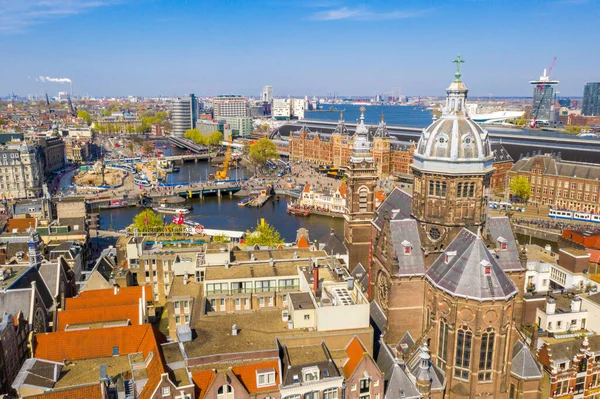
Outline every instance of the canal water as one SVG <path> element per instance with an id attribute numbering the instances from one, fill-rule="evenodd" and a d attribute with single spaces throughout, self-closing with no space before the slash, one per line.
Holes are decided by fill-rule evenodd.
<path id="1" fill-rule="evenodd" d="M 252 229 L 264 218 L 266 222 L 273 225 L 287 242 L 294 241 L 296 237 L 296 232 L 299 228 L 303 227 L 309 230 L 311 240 L 319 240 L 334 228 L 342 237 L 343 233 L 343 219 L 317 215 L 311 215 L 306 217 L 287 215 L 287 203 L 292 200 L 285 196 L 281 196 L 279 201 L 269 200 L 262 208 L 246 207 L 240 207 L 236 204 L 244 198 L 237 196 L 220 198 L 216 197 L 207 197 L 203 199 L 187 199 L 188 204 L 193 207 L 192 212 L 185 216 L 186 220 L 194 221 L 202 224 L 205 228 L 244 231 Z M 167 183 L 174 184 L 185 184 L 189 182 L 207 181 L 208 175 L 215 173 L 220 168 L 212 166 L 206 161 L 200 161 L 196 163 L 190 162 L 180 165 L 180 172 L 167 174 Z M 107 230 L 111 228 L 115 230 L 123 229 L 131 224 L 136 214 L 141 212 L 141 208 L 121 208 L 100 211 L 100 229 Z M 230 170 L 229 175 L 231 179 L 248 177 L 248 171 L 243 168 Z M 181 150 L 169 148 L 163 149 L 165 155 L 178 154 Z M 171 222 L 173 215 L 166 215 L 167 222 Z"/>

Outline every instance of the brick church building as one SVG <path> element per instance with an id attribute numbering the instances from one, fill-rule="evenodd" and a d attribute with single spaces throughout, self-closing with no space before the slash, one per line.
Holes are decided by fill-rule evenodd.
<path id="1" fill-rule="evenodd" d="M 466 112 L 467 89 L 461 80 L 459 55 L 455 79 L 448 88 L 444 111 L 441 117 L 424 130 L 414 152 L 414 162 L 411 167 L 414 178 L 413 196 L 396 188 L 377 210 L 374 204 L 374 191 L 377 180 L 377 168 L 362 116 L 357 130 L 347 174 L 347 207 L 345 219 L 345 243 L 349 251 L 349 267 L 351 271 L 362 270 L 369 274 L 367 292 L 372 300 L 371 316 L 380 334 L 377 361 L 386 376 L 389 397 L 474 398 L 538 398 L 541 393 L 542 372 L 540 366 L 518 332 L 522 310 L 526 257 L 515 238 L 509 219 L 505 217 L 487 217 L 487 197 L 494 169 L 494 156 L 487 131 L 471 120 Z"/>

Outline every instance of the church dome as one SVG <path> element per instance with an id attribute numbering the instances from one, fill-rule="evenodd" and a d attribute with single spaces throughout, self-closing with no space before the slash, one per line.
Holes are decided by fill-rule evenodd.
<path id="1" fill-rule="evenodd" d="M 466 101 L 468 89 L 460 79 L 460 58 L 458 58 L 458 64 L 456 78 L 446 90 L 447 96 L 442 116 L 423 131 L 414 154 L 414 162 L 416 167 L 423 169 L 441 170 L 455 172 L 481 172 L 486 171 L 492 167 L 493 159 L 488 132 L 472 120 L 466 112 Z"/>

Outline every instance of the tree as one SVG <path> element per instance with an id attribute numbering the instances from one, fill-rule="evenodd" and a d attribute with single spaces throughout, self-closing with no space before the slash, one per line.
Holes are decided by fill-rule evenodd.
<path id="1" fill-rule="evenodd" d="M 250 150 L 249 155 L 250 161 L 255 167 L 262 166 L 270 159 L 275 159 L 279 157 L 276 146 L 273 141 L 267 138 L 262 138 L 255 143 L 250 146 Z"/>
<path id="2" fill-rule="evenodd" d="M 516 176 L 510 183 L 510 189 L 514 194 L 515 196 L 520 198 L 524 201 L 527 201 L 530 196 L 531 191 L 531 184 L 528 179 L 524 176 Z"/>
<path id="3" fill-rule="evenodd" d="M 197 144 L 204 145 L 206 145 L 207 141 L 207 136 L 203 135 L 198 129 L 194 128 L 194 129 L 185 130 L 184 137 L 192 140 Z"/>
<path id="4" fill-rule="evenodd" d="M 133 228 L 136 228 L 140 231 L 150 231 L 158 229 L 164 226 L 162 217 L 153 211 L 149 209 L 145 209 L 145 210 L 137 214 L 134 218 L 133 224 Z"/>
<path id="5" fill-rule="evenodd" d="M 152 142 L 144 142 L 142 146 L 142 150 L 146 153 L 151 153 L 154 148 L 152 144 Z"/>
<path id="6" fill-rule="evenodd" d="M 280 234 L 273 226 L 266 223 L 262 223 L 257 226 L 253 232 L 247 231 L 246 234 L 246 244 L 251 245 L 268 246 L 270 247 L 275 246 L 284 242 Z"/>
<path id="7" fill-rule="evenodd" d="M 220 144 L 223 139 L 223 134 L 219 131 L 214 131 L 208 135 L 206 142 L 207 145 L 211 146 L 215 146 Z"/>
<path id="8" fill-rule="evenodd" d="M 230 238 L 224 234 L 220 234 L 212 237 L 212 241 L 216 243 L 226 243 L 230 242 Z"/>
<path id="9" fill-rule="evenodd" d="M 91 118 L 88 112 L 83 110 L 78 110 L 77 113 L 78 118 L 81 118 L 85 120 L 88 126 L 91 125 Z"/>

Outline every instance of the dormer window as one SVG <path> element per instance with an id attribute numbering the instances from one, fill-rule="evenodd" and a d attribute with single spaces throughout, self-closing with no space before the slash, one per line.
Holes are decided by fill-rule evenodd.
<path id="1" fill-rule="evenodd" d="M 405 240 L 402 243 L 402 244 L 404 248 L 404 255 L 411 255 L 412 253 L 412 245 L 409 241 Z"/>
<path id="2" fill-rule="evenodd" d="M 455 251 L 448 251 L 446 252 L 445 253 L 445 263 L 447 264 L 451 262 L 454 256 L 456 256 L 457 252 Z"/>
<path id="3" fill-rule="evenodd" d="M 491 275 L 491 266 L 490 262 L 486 260 L 482 260 L 481 262 L 481 266 L 484 268 L 484 272 L 486 276 L 489 275 Z"/>
<path id="4" fill-rule="evenodd" d="M 507 250 L 507 240 L 505 238 L 501 237 L 499 237 L 497 241 L 498 241 L 500 249 L 503 250 Z"/>
<path id="5" fill-rule="evenodd" d="M 272 386 L 275 385 L 275 371 L 272 367 L 268 369 L 264 369 L 258 370 L 256 371 L 257 383 L 257 387 L 261 388 L 262 387 Z"/>
<path id="6" fill-rule="evenodd" d="M 319 379 L 319 368 L 317 367 L 310 367 L 306 368 L 302 369 L 303 382 L 318 381 Z"/>

